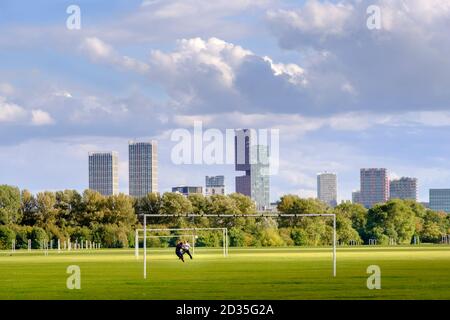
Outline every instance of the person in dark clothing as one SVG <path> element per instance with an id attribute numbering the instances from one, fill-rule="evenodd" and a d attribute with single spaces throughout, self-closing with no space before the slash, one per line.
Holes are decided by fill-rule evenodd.
<path id="1" fill-rule="evenodd" d="M 183 251 L 183 243 L 180 241 L 179 241 L 176 246 L 175 252 L 179 259 L 183 261 L 184 263 L 185 261 L 184 262 Z"/>

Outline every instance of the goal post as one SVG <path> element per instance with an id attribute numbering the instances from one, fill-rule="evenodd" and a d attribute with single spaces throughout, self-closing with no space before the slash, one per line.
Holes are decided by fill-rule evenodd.
<path id="1" fill-rule="evenodd" d="M 147 228 L 146 232 L 150 234 L 153 232 L 170 232 L 174 231 L 183 232 L 193 232 L 193 234 L 183 235 L 186 237 L 189 236 L 189 237 L 193 236 L 193 241 L 192 245 L 193 253 L 195 252 L 195 243 L 198 235 L 197 232 L 206 231 L 222 231 L 222 239 L 223 255 L 224 257 L 228 256 L 228 229 L 223 227 L 219 228 L 208 228 L 153 228 L 151 229 Z M 144 229 L 135 229 L 135 257 L 138 258 L 139 256 L 139 239 L 143 239 L 143 236 L 140 236 L 140 232 L 144 233 Z M 169 236 L 147 236 L 147 238 L 174 238 L 182 235 L 173 234 Z"/>
<path id="2" fill-rule="evenodd" d="M 144 279 L 147 279 L 147 248 L 146 244 L 147 236 L 147 219 L 162 218 L 166 217 L 181 218 L 194 218 L 198 217 L 209 218 L 288 218 L 317 217 L 333 217 L 333 260 L 332 264 L 333 272 L 333 277 L 336 277 L 337 272 L 336 271 L 336 242 L 337 238 L 336 233 L 336 214 L 293 214 L 263 213 L 260 214 L 248 214 L 250 215 L 242 214 L 142 214 L 144 222 L 143 230 L 144 232 L 144 242 L 143 246 L 144 248 L 143 257 L 144 269 L 143 271 L 144 275 Z M 228 236 L 226 236 L 227 247 L 228 245 Z"/>

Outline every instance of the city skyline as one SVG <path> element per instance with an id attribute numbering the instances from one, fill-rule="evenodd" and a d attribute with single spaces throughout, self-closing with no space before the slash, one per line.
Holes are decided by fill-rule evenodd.
<path id="1" fill-rule="evenodd" d="M 338 187 L 336 173 L 325 172 L 317 174 L 317 182 L 316 197 L 308 197 L 318 199 L 333 207 L 341 202 L 350 201 L 363 204 L 366 208 L 370 208 L 374 204 L 386 202 L 391 199 L 409 199 L 428 204 L 436 210 L 450 211 L 450 188 L 430 188 L 428 202 L 419 200 L 418 193 L 418 178 L 405 177 L 390 179 L 389 170 L 385 168 L 360 168 L 360 190 L 352 190 L 351 199 L 343 199 L 339 202 L 337 201 Z M 89 151 L 88 188 L 99 192 L 104 195 L 117 195 L 119 191 L 118 167 L 119 155 L 118 151 Z M 250 159 L 259 163 L 260 151 L 260 145 L 256 145 L 257 154 L 252 154 L 250 141 L 251 137 L 249 129 L 236 129 L 235 144 L 235 167 L 245 172 L 251 172 Z M 230 194 L 231 192 L 225 193 L 225 175 L 217 175 L 215 176 L 206 176 L 204 186 L 182 185 L 170 188 L 172 192 L 187 193 L 200 193 L 208 195 L 208 187 L 216 189 L 220 188 L 219 194 Z M 130 139 L 128 143 L 129 159 L 132 159 L 132 154 L 142 153 L 141 156 L 156 155 L 155 159 L 150 159 L 152 169 L 157 165 L 157 140 L 152 140 L 148 142 L 138 142 Z M 238 153 L 239 137 L 243 139 L 244 152 Z M 361 189 L 367 189 L 367 185 L 372 185 L 372 190 L 365 190 L 366 196 L 362 194 Z M 150 150 L 145 150 L 143 155 L 141 148 L 150 146 Z M 143 195 L 131 195 L 131 184 L 127 194 L 138 197 Z M 157 180 L 151 184 L 153 188 L 158 184 Z M 139 150 L 135 150 L 132 146 L 140 146 Z M 266 154 L 268 158 L 268 149 L 265 145 Z M 270 208 L 272 200 L 266 208 Z M 182 188 L 188 191 L 181 192 Z M 170 192 L 169 189 L 162 192 Z M 244 158 L 238 160 L 239 156 Z M 235 179 L 242 177 L 238 175 Z M 373 189 L 375 185 L 377 190 Z M 277 201 L 280 199 L 271 199 Z"/>
<path id="2" fill-rule="evenodd" d="M 339 173 L 338 202 L 351 198 L 352 190 L 357 189 L 358 167 L 389 168 L 391 179 L 414 175 L 419 181 L 419 201 L 428 201 L 429 189 L 448 188 L 450 183 L 450 151 L 443 142 L 450 138 L 449 90 L 450 68 L 445 59 L 450 40 L 442 31 L 450 16 L 448 11 L 434 9 L 448 4 L 443 0 L 437 0 L 427 7 L 420 1 L 413 1 L 407 8 L 398 1 L 343 0 L 341 5 L 334 1 L 210 1 L 199 5 L 194 1 L 170 0 L 166 1 L 124 0 L 81 2 L 81 30 L 67 29 L 67 5 L 49 0 L 26 3 L 19 1 L 5 1 L 0 12 L 0 23 L 4 31 L 0 35 L 0 167 L 0 182 L 28 189 L 34 193 L 45 190 L 75 189 L 80 191 L 86 188 L 86 153 L 91 150 L 116 150 L 122 155 L 126 154 L 128 140 L 136 138 L 142 141 L 156 140 L 160 141 L 159 158 L 160 191 L 170 191 L 172 185 L 192 184 L 203 185 L 204 176 L 213 173 L 227 176 L 229 190 L 235 190 L 234 166 L 178 166 L 169 161 L 173 144 L 169 134 L 175 129 L 190 130 L 194 121 L 203 121 L 205 129 L 252 128 L 280 128 L 280 172 L 271 178 L 270 198 L 274 200 L 285 194 L 297 194 L 313 198 L 316 194 L 316 173 L 326 170 Z M 365 18 L 368 5 L 378 5 L 387 13 L 381 30 L 368 30 Z M 119 164 L 120 191 L 128 193 L 128 159 L 121 157 Z"/>
<path id="3" fill-rule="evenodd" d="M 418 178 L 404 177 L 390 180 L 389 175 L 389 170 L 385 168 L 360 168 L 360 189 L 352 191 L 351 200 L 341 200 L 341 202 L 349 201 L 361 204 L 370 209 L 376 204 L 383 203 L 393 199 L 412 200 L 419 202 L 418 197 Z M 251 166 L 256 165 L 259 172 L 263 172 L 267 164 L 261 166 L 260 151 L 267 152 L 265 162 L 269 155 L 267 146 L 256 145 L 252 147 L 250 129 L 237 129 L 235 137 L 235 168 L 237 172 L 244 171 L 245 175 L 235 176 L 237 183 L 244 178 L 249 178 L 242 186 L 237 185 L 235 192 L 246 195 L 253 199 L 259 209 L 269 210 L 274 202 L 269 198 L 264 198 L 268 205 L 261 205 L 255 197 L 255 187 L 251 174 L 256 170 Z M 92 168 L 97 166 L 96 170 L 104 175 L 105 167 L 97 165 L 101 163 L 103 166 L 104 161 L 97 160 L 108 156 L 114 164 L 115 171 L 111 176 L 117 176 L 118 152 L 89 152 L 89 188 L 106 195 L 118 193 L 118 177 L 110 179 L 115 181 L 110 192 L 101 187 L 95 186 L 93 177 L 95 172 Z M 171 192 L 177 192 L 187 195 L 194 193 L 200 193 L 206 196 L 217 194 L 230 194 L 231 192 L 225 193 L 225 176 L 220 174 L 215 176 L 206 176 L 204 186 L 182 185 L 171 187 Z M 315 198 L 333 207 L 338 205 L 337 197 L 338 191 L 337 174 L 325 171 L 317 174 L 317 193 Z M 129 160 L 139 155 L 150 161 L 152 169 L 158 164 L 152 156 L 157 155 L 156 151 L 157 141 L 153 140 L 148 143 L 129 141 Z M 429 207 L 450 212 L 450 189 L 429 189 Z M 136 197 L 142 197 L 149 193 L 158 191 L 151 191 L 137 195 L 131 193 L 131 183 L 128 195 Z M 150 147 L 150 150 L 142 149 L 144 147 Z M 260 197 L 267 197 L 262 192 Z M 256 193 L 265 191 L 257 189 Z M 269 178 L 266 183 L 270 185 Z M 133 166 L 129 165 L 130 171 Z M 156 184 L 151 184 L 153 188 Z M 253 154 L 255 149 L 257 153 Z M 135 149 L 132 147 L 140 147 Z"/>

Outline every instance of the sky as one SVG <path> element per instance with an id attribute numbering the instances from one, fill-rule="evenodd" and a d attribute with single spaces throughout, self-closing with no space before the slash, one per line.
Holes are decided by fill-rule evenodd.
<path id="1" fill-rule="evenodd" d="M 88 187 L 88 151 L 119 151 L 121 192 L 128 192 L 127 141 L 157 139 L 159 146 L 159 189 L 164 192 L 177 185 L 204 185 L 204 175 L 226 175 L 227 192 L 234 192 L 234 177 L 241 174 L 231 165 L 175 164 L 171 155 L 177 143 L 170 138 L 177 128 L 193 131 L 194 121 L 201 121 L 204 129 L 220 130 L 246 128 L 279 130 L 279 171 L 271 177 L 271 200 L 275 201 L 284 194 L 295 194 L 305 197 L 316 197 L 316 174 L 325 171 L 338 173 L 338 200 L 351 199 L 351 192 L 359 188 L 359 168 L 388 167 L 391 178 L 406 176 L 419 178 L 419 201 L 428 201 L 429 188 L 450 188 L 450 129 L 450 2 L 446 0 L 345 0 L 338 1 L 236 0 L 105 0 L 91 1 L 1 0 L 0 6 L 0 184 L 8 184 L 33 191 L 75 189 L 82 191 Z M 80 8 L 80 29 L 67 28 L 73 14 L 66 9 L 73 4 Z M 379 9 L 379 28 L 368 28 L 368 19 L 374 17 L 366 10 L 373 4 Z"/>

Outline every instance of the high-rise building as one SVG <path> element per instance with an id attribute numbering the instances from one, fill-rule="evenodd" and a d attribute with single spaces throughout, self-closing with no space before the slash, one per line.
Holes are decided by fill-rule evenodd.
<path id="1" fill-rule="evenodd" d="M 205 179 L 205 194 L 206 196 L 218 194 L 223 195 L 225 194 L 225 177 L 223 176 L 206 176 Z"/>
<path id="2" fill-rule="evenodd" d="M 357 191 L 353 191 L 352 194 L 352 203 L 355 204 L 362 204 L 361 195 L 361 193 L 358 189 Z"/>
<path id="3" fill-rule="evenodd" d="M 443 211 L 449 213 L 450 213 L 450 189 L 430 189 L 429 200 L 429 207 L 431 210 L 438 211 Z"/>
<path id="4" fill-rule="evenodd" d="M 418 197 L 418 181 L 416 178 L 402 177 L 401 179 L 395 180 L 390 181 L 390 199 L 399 199 L 406 200 L 408 199 L 417 201 Z"/>
<path id="5" fill-rule="evenodd" d="M 333 173 L 319 173 L 317 176 L 317 198 L 323 202 L 327 203 L 329 206 L 334 207 L 337 205 L 337 175 Z"/>
<path id="6" fill-rule="evenodd" d="M 360 179 L 361 203 L 367 208 L 372 208 L 375 204 L 388 202 L 389 196 L 389 180 L 388 173 L 387 169 L 383 168 L 371 168 L 367 169 L 360 169 Z"/>
<path id="7" fill-rule="evenodd" d="M 134 197 L 143 197 L 152 192 L 158 192 L 158 164 L 157 143 L 156 141 L 146 142 L 139 142 L 129 141 L 129 194 Z"/>
<path id="8" fill-rule="evenodd" d="M 181 186 L 177 187 L 173 187 L 172 189 L 172 192 L 176 193 L 180 193 L 184 195 L 185 196 L 187 196 L 191 194 L 202 194 L 203 192 L 203 188 L 200 186 Z"/>
<path id="9" fill-rule="evenodd" d="M 269 159 L 269 148 L 265 145 L 258 145 L 255 141 L 256 137 L 252 137 L 252 131 L 247 129 L 237 130 L 235 138 L 235 167 L 236 171 L 245 171 L 245 175 L 236 177 L 236 192 L 249 196 L 256 204 L 257 210 L 268 210 L 270 207 L 270 185 L 269 172 L 270 168 Z"/>
<path id="10" fill-rule="evenodd" d="M 89 189 L 96 191 L 105 196 L 111 195 L 115 195 L 119 193 L 118 163 L 118 152 L 90 152 L 89 155 Z"/>

